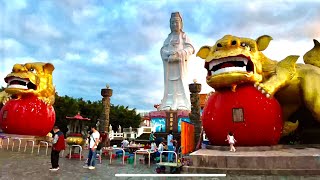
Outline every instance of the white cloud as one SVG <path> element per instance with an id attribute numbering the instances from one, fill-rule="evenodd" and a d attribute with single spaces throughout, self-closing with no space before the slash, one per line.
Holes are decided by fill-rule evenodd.
<path id="1" fill-rule="evenodd" d="M 6 55 L 19 54 L 20 54 L 24 53 L 25 49 L 23 45 L 15 39 L 11 38 L 8 38 L 0 40 L 1 43 L 0 50 L 1 51 Z"/>
<path id="2" fill-rule="evenodd" d="M 314 39 L 320 39 L 320 24 L 319 20 L 315 21 L 310 21 L 306 22 L 306 24 L 304 26 L 300 27 L 306 36 L 311 39 L 311 38 Z M 320 18 L 320 15 L 319 16 Z"/>
<path id="3" fill-rule="evenodd" d="M 7 74 L 5 74 L 5 73 L 0 71 L 0 87 L 7 87 L 7 85 L 4 80 L 4 78 L 5 78 Z"/>
<path id="4" fill-rule="evenodd" d="M 87 48 L 87 47 L 84 41 L 76 40 L 71 40 L 70 44 L 69 45 L 70 48 L 76 50 L 86 50 Z"/>
<path id="5" fill-rule="evenodd" d="M 149 61 L 148 60 L 146 55 L 137 55 L 131 58 L 130 59 L 128 62 L 128 63 L 133 64 L 143 64 L 147 62 L 145 61 Z"/>
<path id="6" fill-rule="evenodd" d="M 36 35 L 41 37 L 48 38 L 61 38 L 62 36 L 61 32 L 56 28 L 52 26 L 49 24 L 45 20 L 35 16 L 30 16 L 29 19 L 28 17 L 24 23 L 24 27 L 28 32 L 34 36 Z"/>
<path id="7" fill-rule="evenodd" d="M 271 41 L 269 46 L 268 47 L 263 53 L 268 57 L 271 59 L 280 61 L 290 55 L 299 55 L 298 63 L 303 63 L 303 55 L 312 48 L 313 48 L 314 45 L 312 39 L 311 39 L 308 41 L 304 40 L 296 41 L 293 42 L 292 40 L 275 40 Z"/>
<path id="8" fill-rule="evenodd" d="M 70 61 L 74 60 L 78 60 L 82 58 L 81 57 L 78 53 L 68 53 L 70 52 L 66 53 L 65 58 L 67 60 L 72 60 Z"/>
<path id="9" fill-rule="evenodd" d="M 95 18 L 99 14 L 100 8 L 99 8 L 95 6 L 87 6 L 82 8 L 81 8 L 72 12 L 72 19 L 75 24 L 80 24 L 87 20 L 91 18 Z"/>
<path id="10" fill-rule="evenodd" d="M 5 1 L 7 8 L 11 10 L 19 10 L 24 9 L 28 6 L 25 0 L 12 0 L 8 1 Z"/>
<path id="11" fill-rule="evenodd" d="M 196 79 L 198 84 L 199 82 L 202 86 L 200 94 L 201 93 L 208 93 L 212 91 L 214 89 L 207 85 L 206 80 L 207 71 L 204 67 L 204 60 L 199 58 L 194 55 L 192 55 L 189 60 L 188 67 L 188 84 L 193 83 L 193 80 Z M 189 92 L 189 88 L 185 91 Z"/>
<path id="12" fill-rule="evenodd" d="M 103 64 L 107 63 L 108 57 L 109 56 L 107 51 L 103 50 L 94 50 L 93 53 L 94 53 L 94 57 L 90 60 L 93 62 L 99 64 Z"/>

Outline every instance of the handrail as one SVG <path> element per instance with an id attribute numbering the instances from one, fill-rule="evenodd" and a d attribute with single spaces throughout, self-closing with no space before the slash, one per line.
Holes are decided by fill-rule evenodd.
<path id="1" fill-rule="evenodd" d="M 162 153 L 165 152 L 172 153 L 173 152 L 174 153 L 176 158 L 175 157 L 177 165 L 178 163 L 177 153 L 174 151 L 161 151 L 160 154 L 160 163 L 162 163 Z"/>
<path id="2" fill-rule="evenodd" d="M 178 149 L 178 156 L 180 153 L 181 160 L 182 158 L 182 148 L 185 148 L 182 146 L 181 145 Z"/>

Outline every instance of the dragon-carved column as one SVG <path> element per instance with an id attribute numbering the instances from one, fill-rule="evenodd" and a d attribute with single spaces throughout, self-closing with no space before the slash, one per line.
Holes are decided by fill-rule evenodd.
<path id="1" fill-rule="evenodd" d="M 190 122 L 194 124 L 195 132 L 195 145 L 196 145 L 200 137 L 200 136 L 202 125 L 200 118 L 200 96 L 199 94 L 201 90 L 201 84 L 195 82 L 197 81 L 195 79 L 193 84 L 189 84 L 189 89 L 191 93 L 190 96 L 191 105 Z"/>
<path id="2" fill-rule="evenodd" d="M 113 90 L 111 89 L 110 88 L 108 84 L 106 87 L 107 88 L 101 89 L 101 95 L 103 96 L 102 101 L 104 109 L 102 113 L 102 126 L 101 131 L 103 128 L 103 134 L 104 132 L 106 137 L 105 140 L 105 146 L 109 146 L 109 140 L 108 142 L 109 136 L 109 124 L 110 118 L 109 120 L 110 106 L 110 97 L 112 96 Z"/>

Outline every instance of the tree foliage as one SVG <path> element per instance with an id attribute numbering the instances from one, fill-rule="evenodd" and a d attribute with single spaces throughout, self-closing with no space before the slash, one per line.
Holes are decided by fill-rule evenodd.
<path id="1" fill-rule="evenodd" d="M 123 128 L 129 128 L 130 126 L 133 128 L 138 128 L 140 124 L 141 120 L 141 116 L 137 114 L 135 109 L 130 110 L 127 105 L 127 107 L 116 105 L 118 106 L 111 105 L 110 110 L 110 123 L 112 126 L 113 130 L 117 131 L 116 130 L 118 129 L 119 125 Z"/>
<path id="2" fill-rule="evenodd" d="M 96 124 L 98 119 L 100 119 L 103 111 L 103 106 L 102 101 L 86 101 L 81 98 L 76 99 L 68 96 L 59 96 L 56 93 L 56 97 L 54 106 L 56 114 L 56 125 L 58 125 L 63 132 L 68 132 L 67 126 L 69 122 L 66 118 L 66 116 L 75 116 L 79 111 L 81 114 L 81 116 L 92 119 L 90 121 L 85 121 L 84 124 L 85 126 L 89 126 L 93 124 Z M 138 127 L 141 121 L 141 117 L 136 113 L 135 109 L 131 110 L 128 107 L 111 105 L 110 110 L 110 123 L 116 131 L 119 125 L 124 128 L 132 126 L 133 128 Z"/>

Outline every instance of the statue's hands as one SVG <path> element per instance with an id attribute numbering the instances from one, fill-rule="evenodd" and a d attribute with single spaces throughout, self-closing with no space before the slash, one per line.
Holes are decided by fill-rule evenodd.
<path id="1" fill-rule="evenodd" d="M 171 50 L 169 51 L 168 52 L 169 56 L 176 54 L 174 53 L 176 52 Z"/>
<path id="2" fill-rule="evenodd" d="M 168 62 L 173 62 L 174 60 L 173 56 L 171 54 L 168 58 Z"/>
<path id="3" fill-rule="evenodd" d="M 175 53 L 169 56 L 168 61 L 169 62 L 179 61 L 179 57 L 177 52 L 175 52 Z"/>

